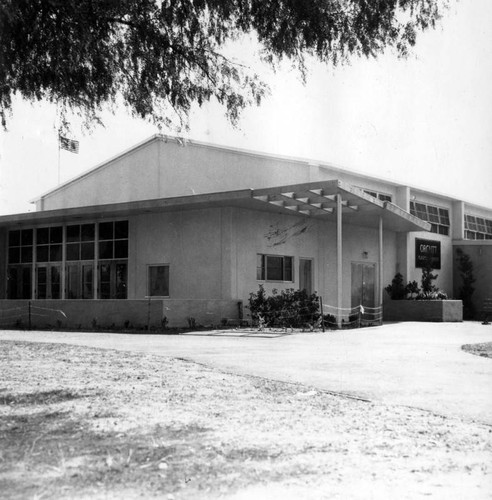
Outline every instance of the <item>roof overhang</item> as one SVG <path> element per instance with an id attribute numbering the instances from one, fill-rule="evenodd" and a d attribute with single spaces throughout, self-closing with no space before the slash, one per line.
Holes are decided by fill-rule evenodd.
<path id="1" fill-rule="evenodd" d="M 428 231 L 431 227 L 429 223 L 421 220 L 391 203 L 381 201 L 367 194 L 361 189 L 337 180 L 292 185 L 204 194 L 83 207 L 77 207 L 10 215 L 0 217 L 0 226 L 24 225 L 31 224 L 37 225 L 89 219 L 97 220 L 141 214 L 200 209 L 225 206 L 230 206 L 295 215 L 302 217 L 311 217 L 323 220 L 336 220 L 337 195 L 341 196 L 343 223 L 377 228 L 381 217 L 383 221 L 383 226 L 387 229 L 399 232 L 420 231 Z"/>
<path id="2" fill-rule="evenodd" d="M 383 218 L 383 226 L 387 229 L 399 232 L 422 231 L 428 231 L 432 228 L 430 224 L 414 216 L 392 203 L 379 200 L 367 194 L 361 189 L 339 180 L 332 180 L 262 189 L 253 191 L 253 198 L 263 203 L 275 206 L 278 210 L 310 217 L 336 220 L 337 195 L 341 196 L 343 223 L 372 227 L 378 227 L 380 218 Z"/>

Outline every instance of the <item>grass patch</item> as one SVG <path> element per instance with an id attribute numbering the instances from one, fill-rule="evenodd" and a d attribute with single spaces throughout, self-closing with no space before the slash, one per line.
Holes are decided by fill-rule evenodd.
<path id="1" fill-rule="evenodd" d="M 166 499 L 225 498 L 352 498 L 383 497 L 414 498 L 421 495 L 454 496 L 465 488 L 463 497 L 478 498 L 491 481 L 492 435 L 488 426 L 433 415 L 422 411 L 351 400 L 326 394 L 312 388 L 257 378 L 232 375 L 184 360 L 55 344 L 2 342 L 0 352 L 1 381 L 0 394 L 0 490 L 5 498 L 162 498 Z"/>

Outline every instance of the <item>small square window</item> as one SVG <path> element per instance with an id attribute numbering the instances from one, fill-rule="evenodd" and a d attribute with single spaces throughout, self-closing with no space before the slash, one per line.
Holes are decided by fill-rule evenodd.
<path id="1" fill-rule="evenodd" d="M 73 225 L 71 226 L 67 226 L 66 234 L 67 240 L 67 242 L 76 242 L 80 241 L 80 226 L 78 225 Z"/>
<path id="2" fill-rule="evenodd" d="M 126 240 L 116 240 L 114 243 L 115 254 L 115 258 L 127 258 L 128 256 L 128 241 Z"/>
<path id="3" fill-rule="evenodd" d="M 50 245 L 49 250 L 49 258 L 50 262 L 57 262 L 62 260 L 62 245 L 60 244 L 61 245 L 55 244 L 57 245 Z"/>
<path id="4" fill-rule="evenodd" d="M 112 259 L 113 257 L 113 241 L 103 241 L 99 243 L 99 259 Z"/>
<path id="5" fill-rule="evenodd" d="M 61 226 L 57 226 L 59 227 L 51 227 L 50 230 L 50 243 L 61 243 L 63 239 L 63 231 Z"/>
<path id="6" fill-rule="evenodd" d="M 80 258 L 80 244 L 78 243 L 68 243 L 66 247 L 66 259 L 70 261 L 77 260 L 81 259 Z"/>
<path id="7" fill-rule="evenodd" d="M 95 237 L 95 225 L 93 224 L 83 224 L 81 227 L 81 240 L 84 241 L 94 241 Z"/>
<path id="8" fill-rule="evenodd" d="M 8 259 L 10 264 L 16 264 L 20 263 L 20 248 L 16 247 L 12 248 L 9 248 L 9 259 Z"/>
<path id="9" fill-rule="evenodd" d="M 9 231 L 9 246 L 20 246 L 20 232 L 19 230 L 15 230 L 13 231 Z"/>
<path id="10" fill-rule="evenodd" d="M 128 221 L 118 221 L 116 222 L 115 223 L 115 233 L 114 238 L 117 239 L 128 239 Z"/>
<path id="11" fill-rule="evenodd" d="M 22 230 L 21 233 L 21 244 L 24 246 L 28 246 L 33 244 L 33 233 L 32 229 L 28 229 L 30 230 Z"/>
<path id="12" fill-rule="evenodd" d="M 47 244 L 49 243 L 49 228 L 40 228 L 38 229 L 37 230 L 37 243 L 38 245 Z"/>
<path id="13" fill-rule="evenodd" d="M 21 250 L 21 259 L 22 263 L 30 263 L 32 262 L 32 258 L 33 252 L 32 246 L 28 246 L 26 247 L 22 247 Z"/>
<path id="14" fill-rule="evenodd" d="M 94 246 L 95 248 L 94 242 L 89 242 L 91 243 L 82 243 L 81 246 L 81 259 L 84 260 L 93 260 L 94 258 Z"/>
<path id="15" fill-rule="evenodd" d="M 113 222 L 105 222 L 103 223 L 99 223 L 99 239 L 102 240 L 112 240 L 114 235 L 113 230 L 114 229 Z"/>

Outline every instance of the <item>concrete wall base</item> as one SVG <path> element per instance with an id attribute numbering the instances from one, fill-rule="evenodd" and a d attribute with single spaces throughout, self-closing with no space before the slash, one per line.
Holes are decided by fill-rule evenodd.
<path id="1" fill-rule="evenodd" d="M 388 300 L 384 302 L 383 313 L 383 321 L 411 321 L 434 322 L 459 322 L 463 321 L 463 306 L 461 300 Z"/>
<path id="2" fill-rule="evenodd" d="M 28 327 L 30 322 L 32 328 L 74 328 L 87 329 L 106 328 L 123 329 L 131 327 L 136 328 L 161 328 L 163 317 L 167 319 L 166 326 L 171 327 L 188 327 L 190 323 L 197 326 L 220 325 L 223 318 L 232 319 L 239 319 L 240 306 L 237 301 L 229 300 L 192 300 L 166 299 L 144 300 L 0 300 L 0 328 L 7 328 L 15 326 Z M 188 319 L 193 318 L 194 322 Z"/>

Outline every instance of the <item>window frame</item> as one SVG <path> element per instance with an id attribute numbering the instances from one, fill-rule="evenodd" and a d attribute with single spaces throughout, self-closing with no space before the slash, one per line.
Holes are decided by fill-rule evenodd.
<path id="1" fill-rule="evenodd" d="M 269 254 L 263 254 L 257 253 L 257 267 L 256 265 L 257 272 L 256 277 L 257 281 L 271 282 L 276 283 L 295 283 L 295 276 L 294 269 L 295 261 L 294 256 Z M 282 271 L 282 279 L 271 279 L 268 275 L 268 260 L 273 258 L 282 260 L 281 273 Z M 286 271 L 290 271 L 290 279 L 286 279 Z M 286 263 L 288 258 L 290 261 L 290 270 Z"/>
<path id="2" fill-rule="evenodd" d="M 153 264 L 147 264 L 147 297 L 160 298 L 170 298 L 170 263 L 157 263 Z M 167 268 L 167 274 L 165 271 L 165 279 L 167 279 L 167 295 L 163 294 L 157 295 L 151 293 L 151 269 L 155 269 L 157 268 Z"/>
<path id="3" fill-rule="evenodd" d="M 360 188 L 363 189 L 364 193 L 377 199 L 380 201 L 393 203 L 393 195 L 391 194 L 373 190 L 372 189 Z"/>
<path id="4" fill-rule="evenodd" d="M 465 213 L 463 218 L 464 224 L 464 239 L 469 240 L 492 240 L 492 219 L 488 219 L 482 216 L 474 215 L 469 213 Z"/>
<path id="5" fill-rule="evenodd" d="M 437 234 L 445 236 L 449 236 L 451 227 L 450 218 L 450 209 L 443 207 L 426 203 L 416 200 L 410 200 L 410 214 L 420 219 L 429 222 L 431 225 L 431 232 Z"/>

